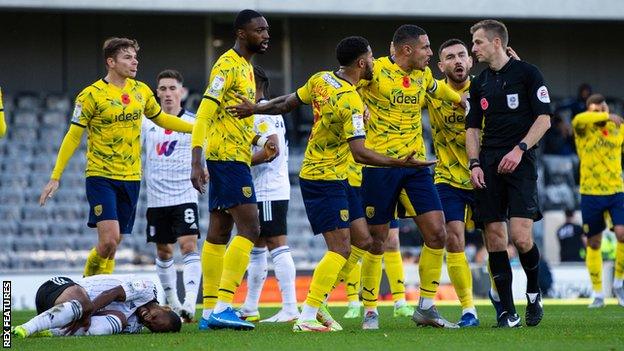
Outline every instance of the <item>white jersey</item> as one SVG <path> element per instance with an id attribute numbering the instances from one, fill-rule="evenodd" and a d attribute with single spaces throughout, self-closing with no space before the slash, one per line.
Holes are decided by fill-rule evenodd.
<path id="1" fill-rule="evenodd" d="M 190 179 L 191 169 L 191 134 L 181 133 L 163 129 L 148 119 L 143 118 L 141 138 L 146 154 L 144 161 L 144 174 L 147 190 L 147 204 L 148 208 L 172 206 L 187 203 L 198 203 L 198 193 L 193 187 Z M 195 119 L 195 115 L 182 109 L 178 116 L 185 121 L 193 123 Z"/>
<path id="2" fill-rule="evenodd" d="M 126 333 L 136 333 L 140 332 L 143 326 L 138 320 L 138 318 L 135 314 L 137 308 L 157 299 L 157 294 L 156 285 L 151 280 L 139 279 L 132 275 L 117 275 L 104 274 L 86 277 L 76 282 L 86 290 L 90 300 L 94 299 L 103 292 L 119 286 L 123 287 L 126 297 L 125 301 L 121 302 L 116 301 L 109 304 L 103 309 L 119 311 L 124 314 L 128 322 L 128 326 L 122 331 Z"/>
<path id="3" fill-rule="evenodd" d="M 265 201 L 290 200 L 290 185 L 288 169 L 288 145 L 285 137 L 286 131 L 282 115 L 255 115 L 254 120 L 254 129 L 256 133 L 262 136 L 277 135 L 279 143 L 279 154 L 277 158 L 270 162 L 257 165 L 252 167 L 251 169 L 256 197 L 258 202 Z M 262 150 L 257 146 L 252 146 L 252 153 Z"/>

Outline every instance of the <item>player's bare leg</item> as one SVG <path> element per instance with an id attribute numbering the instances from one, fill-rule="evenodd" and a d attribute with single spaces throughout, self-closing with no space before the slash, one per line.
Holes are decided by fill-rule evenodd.
<path id="1" fill-rule="evenodd" d="M 97 222 L 98 241 L 95 247 L 91 251 L 86 261 L 84 272 L 84 276 L 89 276 L 99 274 L 111 274 L 114 269 L 114 257 L 118 246 L 122 239 L 120 232 L 119 222 L 116 220 L 104 220 Z"/>

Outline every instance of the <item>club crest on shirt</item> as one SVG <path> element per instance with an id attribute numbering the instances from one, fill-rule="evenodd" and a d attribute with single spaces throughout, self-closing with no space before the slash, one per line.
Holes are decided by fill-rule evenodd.
<path id="1" fill-rule="evenodd" d="M 250 187 L 242 187 L 242 191 L 243 195 L 247 198 L 250 198 L 252 194 L 252 188 Z"/>
<path id="2" fill-rule="evenodd" d="M 507 99 L 507 104 L 510 109 L 516 109 L 519 105 L 519 98 L 517 93 L 515 94 L 508 94 L 506 95 Z"/>
<path id="3" fill-rule="evenodd" d="M 102 214 L 103 210 L 103 206 L 100 204 L 101 205 L 96 205 L 94 208 L 94 213 L 96 216 L 100 216 Z"/>
<path id="4" fill-rule="evenodd" d="M 368 218 L 372 218 L 375 214 L 375 207 L 371 206 L 367 206 L 365 210 L 366 214 L 366 215 Z"/>
<path id="5" fill-rule="evenodd" d="M 341 220 L 347 222 L 349 218 L 349 213 L 348 209 L 341 209 L 340 212 L 340 216 Z"/>

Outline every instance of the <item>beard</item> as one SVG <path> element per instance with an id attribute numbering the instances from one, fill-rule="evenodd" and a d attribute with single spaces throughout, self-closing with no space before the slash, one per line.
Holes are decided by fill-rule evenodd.
<path id="1" fill-rule="evenodd" d="M 253 44 L 249 43 L 248 45 L 248 49 L 254 53 L 259 54 L 263 54 L 266 52 L 266 48 L 262 46 L 262 43 L 257 44 Z"/>

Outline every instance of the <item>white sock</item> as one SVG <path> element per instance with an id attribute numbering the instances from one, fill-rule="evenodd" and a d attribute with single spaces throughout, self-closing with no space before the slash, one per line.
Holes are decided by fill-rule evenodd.
<path id="1" fill-rule="evenodd" d="M 604 299 L 604 293 L 602 291 L 598 292 L 597 291 L 593 291 L 593 298 L 597 298 Z"/>
<path id="2" fill-rule="evenodd" d="M 500 298 L 497 291 L 495 289 L 491 288 L 490 289 L 490 293 L 491 295 L 493 300 L 497 302 L 500 302 Z"/>
<path id="3" fill-rule="evenodd" d="M 297 311 L 296 289 L 295 284 L 296 274 L 296 270 L 289 246 L 284 245 L 274 249 L 270 252 L 274 266 L 275 275 L 279 285 L 282 298 L 283 309 L 289 311 Z"/>
<path id="4" fill-rule="evenodd" d="M 89 329 L 86 331 L 82 328 L 75 332 L 74 336 L 91 335 L 107 335 L 118 334 L 122 332 L 122 325 L 121 321 L 118 316 L 112 315 L 99 315 L 97 316 L 92 316 Z M 63 336 L 65 333 L 63 328 L 55 328 L 50 330 L 54 336 Z"/>
<path id="5" fill-rule="evenodd" d="M 267 255 L 267 249 L 265 248 L 254 247 L 251 252 L 249 264 L 247 270 L 247 281 L 248 289 L 245 301 L 241 309 L 247 312 L 253 312 L 257 311 L 261 292 L 267 277 L 268 272 Z"/>
<path id="6" fill-rule="evenodd" d="M 317 318 L 318 308 L 313 307 L 308 305 L 309 304 L 304 303 L 302 306 L 302 311 L 299 319 L 303 321 L 316 320 L 317 320 Z"/>
<path id="7" fill-rule="evenodd" d="M 375 314 L 379 314 L 378 313 L 377 307 L 366 307 L 365 306 L 364 311 L 365 314 L 369 312 L 374 312 Z"/>
<path id="8" fill-rule="evenodd" d="M 406 300 L 404 299 L 406 298 L 401 298 L 403 299 L 400 299 L 394 302 L 394 306 L 395 308 L 399 308 L 407 304 Z"/>
<path id="9" fill-rule="evenodd" d="M 162 260 L 157 257 L 155 261 L 156 263 L 156 271 L 164 291 L 166 295 L 167 303 L 173 307 L 179 307 L 180 303 L 177 294 L 177 280 L 176 271 L 173 258 L 166 260 Z"/>
<path id="10" fill-rule="evenodd" d="M 434 306 L 433 300 L 432 298 L 428 298 L 420 297 L 419 306 L 422 310 L 427 310 Z"/>
<path id="11" fill-rule="evenodd" d="M 224 311 L 228 308 L 230 308 L 233 306 L 229 303 L 226 303 L 221 301 L 217 301 L 217 303 L 215 307 L 213 312 L 216 313 L 220 313 Z"/>
<path id="12" fill-rule="evenodd" d="M 623 280 L 621 279 L 614 279 L 613 284 L 613 288 L 618 289 L 623 287 Z"/>
<path id="13" fill-rule="evenodd" d="M 538 293 L 527 293 L 527 295 L 531 303 L 534 303 L 535 302 L 538 295 Z"/>
<path id="14" fill-rule="evenodd" d="M 74 321 L 79 319 L 82 315 L 82 307 L 78 300 L 72 300 L 56 305 L 36 316 L 21 326 L 25 328 L 29 335 L 37 332 L 54 328 L 61 328 Z"/>
<path id="15" fill-rule="evenodd" d="M 475 318 L 479 317 L 477 315 L 477 313 L 475 306 L 463 309 L 462 310 L 462 315 L 469 313 L 473 314 L 475 317 Z"/>
<path id="16" fill-rule="evenodd" d="M 213 309 L 203 309 L 202 312 L 202 318 L 204 319 L 208 319 L 212 313 L 213 311 Z"/>
<path id="17" fill-rule="evenodd" d="M 199 286 L 199 283 L 201 279 L 201 263 L 200 256 L 198 252 L 192 252 L 183 256 L 184 267 L 183 270 L 183 278 L 185 289 L 185 303 L 191 302 L 194 307 L 197 303 L 197 298 Z"/>

